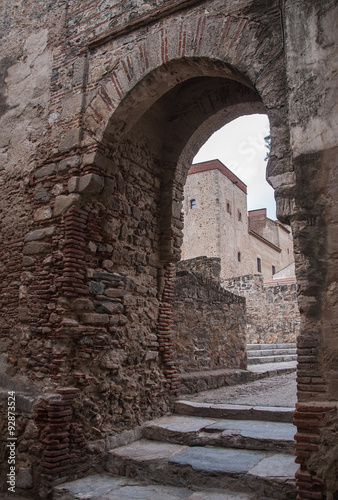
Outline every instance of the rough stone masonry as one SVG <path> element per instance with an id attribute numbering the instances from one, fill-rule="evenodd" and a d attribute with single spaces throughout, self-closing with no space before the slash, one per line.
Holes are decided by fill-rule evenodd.
<path id="1" fill-rule="evenodd" d="M 172 337 L 175 355 L 175 365 L 179 373 L 198 372 L 229 368 L 246 369 L 247 365 L 246 345 L 247 341 L 247 330 L 246 299 L 230 292 L 220 286 L 220 258 L 212 258 L 200 257 L 193 259 L 181 261 L 176 265 L 176 275 L 173 280 L 174 286 Z"/>
<path id="2" fill-rule="evenodd" d="M 172 323 L 174 263 L 179 260 L 183 223 L 180 215 L 185 179 L 193 157 L 212 132 L 242 114 L 267 113 L 270 121 L 272 147 L 266 175 L 275 190 L 278 218 L 293 228 L 301 327 L 298 343 L 298 404 L 295 416 L 298 497 L 304 499 L 335 499 L 338 490 L 337 403 L 338 399 L 337 272 L 337 181 L 336 80 L 335 75 L 337 2 L 309 0 L 260 1 L 248 0 L 132 0 L 127 2 L 111 0 L 1 0 L 0 117 L 0 302 L 0 373 L 2 389 L 1 435 L 7 437 L 7 391 L 17 392 L 17 489 L 36 498 L 46 498 L 57 480 L 77 476 L 102 462 L 106 450 L 116 442 L 132 440 L 142 422 L 169 412 L 179 389 L 171 327 Z M 8 472 L 6 448 L 2 447 L 1 486 Z"/>

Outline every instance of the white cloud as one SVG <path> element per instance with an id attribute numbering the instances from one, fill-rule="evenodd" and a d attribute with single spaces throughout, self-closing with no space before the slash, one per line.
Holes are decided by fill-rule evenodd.
<path id="1" fill-rule="evenodd" d="M 263 208 L 267 208 L 267 213 L 270 218 L 276 219 L 276 209 L 274 197 L 274 192 L 270 185 L 266 182 L 266 161 L 264 161 L 267 151 L 264 139 L 269 133 L 269 123 L 266 115 L 251 115 L 249 116 L 243 116 L 226 125 L 213 134 L 210 138 L 199 151 L 192 163 L 196 163 L 214 159 L 218 159 L 223 163 L 241 179 L 248 187 L 248 210 Z"/>

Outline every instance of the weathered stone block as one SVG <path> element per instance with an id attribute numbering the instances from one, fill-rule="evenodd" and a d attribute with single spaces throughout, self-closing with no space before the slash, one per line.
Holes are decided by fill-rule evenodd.
<path id="1" fill-rule="evenodd" d="M 127 355 L 125 351 L 121 349 L 115 349 L 117 350 L 107 352 L 102 355 L 99 360 L 100 365 L 106 368 L 111 369 L 119 369 L 122 364 L 126 359 Z"/>
<path id="2" fill-rule="evenodd" d="M 102 266 L 105 270 L 109 272 L 113 272 L 116 268 L 116 264 L 113 261 L 109 260 L 104 260 L 102 264 Z"/>
<path id="3" fill-rule="evenodd" d="M 54 209 L 53 213 L 54 217 L 58 216 L 64 213 L 65 212 L 72 206 L 79 202 L 80 198 L 81 197 L 77 194 L 72 194 L 68 195 L 60 195 L 55 198 L 55 202 Z"/>
<path id="4" fill-rule="evenodd" d="M 125 290 L 116 288 L 109 288 L 104 291 L 104 295 L 111 298 L 120 298 L 124 297 L 125 293 L 126 293 Z"/>
<path id="5" fill-rule="evenodd" d="M 66 171 L 79 166 L 80 164 L 80 157 L 78 156 L 72 156 L 70 157 L 60 161 L 58 168 L 58 172 L 61 173 L 66 172 Z"/>
<path id="6" fill-rule="evenodd" d="M 80 320 L 85 323 L 95 325 L 99 325 L 108 324 L 109 322 L 109 318 L 108 314 L 92 313 L 84 313 L 80 315 Z"/>
<path id="7" fill-rule="evenodd" d="M 34 241 L 35 242 L 29 242 L 24 246 L 23 253 L 25 255 L 33 255 L 37 254 L 46 253 L 51 250 L 51 245 L 47 243 Z"/>
<path id="8" fill-rule="evenodd" d="M 105 286 L 103 283 L 99 282 L 91 282 L 89 286 L 89 289 L 90 293 L 97 295 L 101 295 L 104 292 Z"/>
<path id="9" fill-rule="evenodd" d="M 70 118 L 76 115 L 81 112 L 82 100 L 82 94 L 78 93 L 76 94 L 71 95 L 66 99 L 64 100 L 63 105 L 61 116 L 61 118 Z"/>
<path id="10" fill-rule="evenodd" d="M 94 272 L 94 279 L 109 281 L 113 281 L 111 282 L 117 281 L 121 281 L 125 278 L 121 275 L 116 273 L 111 273 L 103 271 L 96 271 L 98 272 Z"/>
<path id="11" fill-rule="evenodd" d="M 32 257 L 24 256 L 22 262 L 22 266 L 25 267 L 30 267 L 34 265 L 35 263 L 35 259 Z"/>
<path id="12" fill-rule="evenodd" d="M 50 219 L 52 216 L 52 211 L 50 207 L 48 206 L 46 207 L 42 207 L 36 210 L 35 214 L 34 215 L 34 220 L 37 221 L 41 221 Z"/>
<path id="13" fill-rule="evenodd" d="M 157 360 L 159 356 L 158 352 L 154 351 L 147 351 L 147 352 L 144 359 L 147 363 L 147 361 L 152 361 Z"/>
<path id="14" fill-rule="evenodd" d="M 124 305 L 118 302 L 102 301 L 101 305 L 98 307 L 98 311 L 100 312 L 112 314 L 122 310 Z"/>
<path id="15" fill-rule="evenodd" d="M 63 140 L 61 141 L 59 149 L 61 151 L 66 151 L 76 147 L 80 142 L 80 130 L 78 129 L 72 129 L 74 130 L 69 130 L 66 134 Z"/>
<path id="16" fill-rule="evenodd" d="M 55 174 L 56 170 L 56 164 L 54 163 L 51 164 L 40 168 L 35 172 L 35 178 L 39 178 Z"/>
<path id="17" fill-rule="evenodd" d="M 25 468 L 19 468 L 16 475 L 16 487 L 24 489 L 28 489 L 32 487 L 33 485 L 33 478 L 32 471 L 31 467 L 27 467 Z"/>
<path id="18" fill-rule="evenodd" d="M 89 299 L 85 298 L 79 298 L 73 301 L 72 307 L 76 310 L 81 311 L 90 311 L 94 310 L 94 306 L 93 302 Z"/>
<path id="19" fill-rule="evenodd" d="M 25 242 L 36 241 L 34 240 L 39 240 L 53 236 L 55 234 L 56 228 L 55 226 L 45 228 L 36 230 L 26 234 L 24 240 Z"/>
<path id="20" fill-rule="evenodd" d="M 102 190 L 104 186 L 104 178 L 96 174 L 88 174 L 80 177 L 73 177 L 69 180 L 68 184 L 68 188 L 69 192 L 73 192 L 80 193 L 86 195 L 92 195 L 99 194 Z"/>
<path id="21" fill-rule="evenodd" d="M 52 193 L 51 193 L 45 188 L 40 184 L 36 188 L 34 196 L 35 200 L 40 201 L 48 202 L 51 197 L 52 197 Z"/>

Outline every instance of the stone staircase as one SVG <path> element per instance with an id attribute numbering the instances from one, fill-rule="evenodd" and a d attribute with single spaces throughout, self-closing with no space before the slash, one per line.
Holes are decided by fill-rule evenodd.
<path id="1" fill-rule="evenodd" d="M 175 414 L 148 423 L 144 426 L 142 439 L 109 451 L 106 460 L 106 472 L 56 487 L 53 498 L 60 500 L 86 499 L 151 500 L 244 500 L 295 499 L 295 474 L 298 467 L 294 462 L 293 451 L 293 438 L 296 431 L 292 424 L 293 408 L 252 407 L 239 405 L 219 405 L 186 401 L 176 401 Z"/>
<path id="2" fill-rule="evenodd" d="M 297 361 L 297 352 L 296 343 L 280 343 L 278 344 L 247 344 L 247 361 L 248 365 L 253 365 L 269 363 L 280 363 L 293 361 Z"/>

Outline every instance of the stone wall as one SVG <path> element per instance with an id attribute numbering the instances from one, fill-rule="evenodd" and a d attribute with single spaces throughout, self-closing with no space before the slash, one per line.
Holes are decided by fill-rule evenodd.
<path id="1" fill-rule="evenodd" d="M 176 274 L 186 271 L 190 271 L 194 273 L 203 274 L 204 277 L 214 281 L 218 283 L 220 282 L 221 264 L 221 259 L 216 257 L 211 257 L 202 256 L 191 259 L 188 259 L 179 261 L 176 265 Z"/>
<path id="2" fill-rule="evenodd" d="M 297 300 L 297 285 L 295 279 L 288 279 L 279 281 L 264 283 L 262 275 L 248 275 L 226 280 L 222 280 L 222 286 L 226 289 L 246 298 L 247 310 L 247 343 L 292 343 L 296 342 L 300 327 L 300 315 Z"/>
<path id="3" fill-rule="evenodd" d="M 178 371 L 182 373 L 212 370 L 226 368 L 233 368 L 246 369 L 246 320 L 245 299 L 237 296 L 221 288 L 218 283 L 198 272 L 180 271 L 174 280 L 174 291 L 175 295 L 173 308 L 174 312 L 172 329 L 173 333 L 172 341 L 174 346 L 175 360 Z"/>

